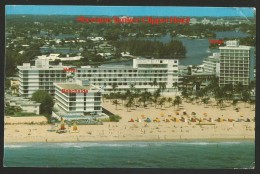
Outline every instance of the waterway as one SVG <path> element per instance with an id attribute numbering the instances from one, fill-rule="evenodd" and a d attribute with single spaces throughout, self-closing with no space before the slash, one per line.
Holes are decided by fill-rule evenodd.
<path id="1" fill-rule="evenodd" d="M 173 39 L 180 40 L 186 48 L 187 52 L 185 58 L 180 59 L 180 65 L 198 65 L 203 63 L 203 59 L 211 55 L 215 52 L 219 52 L 218 49 L 209 49 L 209 43 L 208 39 L 194 39 L 174 37 L 172 38 L 170 34 L 169 34 L 162 36 L 153 38 L 149 38 L 145 37 L 146 38 L 139 38 L 142 39 L 154 41 L 159 41 L 164 43 L 168 43 L 169 42 Z M 215 32 L 216 34 L 216 39 L 231 38 L 240 38 L 249 36 L 249 35 L 240 31 L 225 31 L 223 32 Z M 132 61 L 124 61 L 126 62 L 113 63 L 109 63 L 109 64 L 114 65 L 132 65 Z"/>

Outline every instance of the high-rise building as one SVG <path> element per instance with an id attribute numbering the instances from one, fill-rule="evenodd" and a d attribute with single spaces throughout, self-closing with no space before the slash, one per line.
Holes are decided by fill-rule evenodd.
<path id="1" fill-rule="evenodd" d="M 222 47 L 219 47 L 220 51 L 220 70 L 219 81 L 219 85 L 222 86 L 226 84 L 230 84 L 234 85 L 240 83 L 244 85 L 249 85 L 250 81 L 254 80 L 254 72 L 255 60 L 254 55 L 255 55 L 254 51 L 254 47 L 246 46 L 239 45 L 239 41 L 233 40 L 235 41 L 228 41 L 226 42 L 226 46 Z"/>

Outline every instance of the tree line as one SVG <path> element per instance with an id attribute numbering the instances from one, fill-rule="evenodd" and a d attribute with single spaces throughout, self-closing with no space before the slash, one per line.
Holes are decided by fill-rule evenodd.
<path id="1" fill-rule="evenodd" d="M 151 57 L 160 58 L 171 58 L 169 59 L 180 58 L 185 57 L 186 53 L 187 52 L 185 47 L 180 40 L 173 40 L 168 43 L 163 43 L 158 41 L 140 40 L 135 39 L 131 39 L 129 40 L 122 40 L 117 43 L 117 47 L 118 51 L 123 52 L 129 52 L 134 55 L 137 56 L 142 56 L 147 57 L 147 56 Z"/>

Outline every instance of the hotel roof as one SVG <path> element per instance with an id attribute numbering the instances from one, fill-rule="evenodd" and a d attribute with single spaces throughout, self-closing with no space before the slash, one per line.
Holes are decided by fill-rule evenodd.
<path id="1" fill-rule="evenodd" d="M 85 90 L 83 89 L 87 90 L 94 89 L 99 89 L 93 85 L 86 86 L 82 86 L 74 83 L 55 83 L 56 86 L 63 89 L 79 90 Z"/>

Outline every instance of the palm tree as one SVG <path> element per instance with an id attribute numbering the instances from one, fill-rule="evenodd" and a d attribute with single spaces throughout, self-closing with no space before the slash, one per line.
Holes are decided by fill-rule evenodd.
<path id="1" fill-rule="evenodd" d="M 169 106 L 170 108 L 170 103 L 174 100 L 170 97 L 168 98 L 167 99 L 168 104 L 169 102 Z"/>
<path id="2" fill-rule="evenodd" d="M 117 105 L 119 105 L 120 104 L 117 99 L 115 100 L 113 100 L 113 104 L 115 104 L 116 108 L 117 111 Z"/>
<path id="3" fill-rule="evenodd" d="M 204 98 L 202 98 L 202 103 L 203 101 L 204 105 L 208 104 L 208 102 L 210 98 L 208 97 Z"/>
<path id="4" fill-rule="evenodd" d="M 234 95 L 234 88 L 232 84 L 227 84 L 223 86 L 224 96 L 225 99 L 228 100 L 232 100 Z"/>
<path id="5" fill-rule="evenodd" d="M 152 96 L 153 96 L 153 101 L 155 105 L 155 109 L 156 107 L 157 101 L 161 94 L 160 93 L 160 89 L 158 89 L 155 91 L 154 92 Z"/>
<path id="6" fill-rule="evenodd" d="M 174 85 L 172 87 L 176 88 L 175 89 L 175 97 L 178 91 L 178 83 L 176 82 L 172 84 Z M 186 87 L 186 89 L 187 89 L 187 88 Z M 176 91 L 176 89 L 177 89 L 177 90 Z"/>
<path id="7" fill-rule="evenodd" d="M 162 93 L 166 88 L 166 84 L 168 83 L 164 82 L 163 83 L 159 83 L 159 89 L 161 89 Z"/>
<path id="8" fill-rule="evenodd" d="M 242 83 L 240 82 L 234 86 L 234 90 L 236 94 L 239 94 L 239 97 L 242 98 L 242 92 L 244 89 L 244 87 Z"/>
<path id="9" fill-rule="evenodd" d="M 146 91 L 142 93 L 141 94 L 141 95 L 139 99 L 140 102 L 142 102 L 144 107 L 146 107 L 146 102 L 149 101 L 150 97 L 151 99 L 151 93 L 147 91 Z"/>
<path id="10" fill-rule="evenodd" d="M 242 100 L 245 104 L 246 106 L 246 104 L 250 99 L 250 92 L 248 90 L 244 90 L 242 93 Z"/>
<path id="11" fill-rule="evenodd" d="M 224 91 L 223 87 L 220 87 L 218 86 L 214 88 L 214 97 L 217 102 L 218 106 L 219 104 L 221 108 L 223 105 L 223 99 L 225 95 L 225 91 Z"/>
<path id="12" fill-rule="evenodd" d="M 127 107 L 127 113 L 129 110 L 128 109 L 132 107 L 130 106 L 132 106 L 134 102 L 133 103 L 134 98 L 133 97 L 129 97 L 127 102 L 125 106 Z"/>
<path id="13" fill-rule="evenodd" d="M 135 91 L 135 85 L 136 84 L 132 83 L 128 86 L 130 86 L 130 91 L 133 92 Z"/>
<path id="14" fill-rule="evenodd" d="M 235 109 L 238 102 L 238 100 L 237 99 L 233 99 L 232 106 L 233 104 L 233 109 Z"/>
<path id="15" fill-rule="evenodd" d="M 156 78 L 154 78 L 154 80 L 151 84 L 151 86 L 155 86 L 153 87 L 156 88 L 154 87 L 158 85 Z"/>
<path id="16" fill-rule="evenodd" d="M 159 104 L 161 107 L 162 110 L 162 106 L 165 104 L 166 98 L 164 97 L 159 100 Z"/>
<path id="17" fill-rule="evenodd" d="M 176 96 L 173 102 L 174 108 L 175 108 L 176 104 L 178 109 L 179 109 L 179 105 L 183 102 L 182 101 L 180 96 Z"/>
<path id="18" fill-rule="evenodd" d="M 115 89 L 119 86 L 115 83 L 113 83 L 112 86 L 112 88 L 115 94 Z"/>

